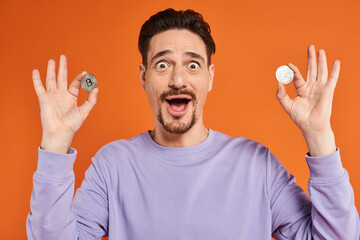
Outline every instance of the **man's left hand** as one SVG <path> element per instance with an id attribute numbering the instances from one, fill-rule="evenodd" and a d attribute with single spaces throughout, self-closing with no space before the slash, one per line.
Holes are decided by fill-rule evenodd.
<path id="1" fill-rule="evenodd" d="M 336 151 L 336 147 L 333 133 L 330 124 L 333 97 L 340 70 L 340 61 L 336 60 L 333 65 L 332 71 L 329 78 L 328 73 L 325 51 L 321 49 L 318 52 L 318 68 L 317 68 L 315 48 L 312 44 L 308 48 L 308 58 L 307 81 L 304 80 L 296 66 L 290 63 L 288 65 L 290 69 L 294 72 L 294 77 L 293 82 L 296 89 L 296 96 L 293 100 L 288 96 L 284 84 L 278 83 L 277 97 L 281 105 L 292 120 L 300 129 L 306 140 L 309 150 L 311 156 L 322 156 Z"/>

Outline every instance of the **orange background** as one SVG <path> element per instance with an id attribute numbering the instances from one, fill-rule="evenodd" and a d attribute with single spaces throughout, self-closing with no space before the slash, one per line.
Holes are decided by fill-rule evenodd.
<path id="1" fill-rule="evenodd" d="M 141 26 L 152 14 L 169 7 L 180 9 L 192 8 L 202 13 L 206 21 L 210 24 L 217 48 L 213 60 L 215 67 L 214 87 L 208 98 L 204 113 L 206 126 L 234 137 L 241 136 L 258 141 L 269 147 L 295 177 L 298 184 L 306 190 L 309 174 L 305 159 L 307 148 L 301 133 L 282 109 L 275 96 L 276 88 L 275 70 L 278 66 L 291 62 L 298 66 L 302 74 L 306 76 L 306 47 L 313 43 L 317 49 L 324 48 L 327 54 L 329 68 L 337 57 L 341 62 L 341 70 L 333 104 L 332 125 L 341 154 L 344 167 L 348 170 L 353 188 L 358 209 L 360 209 L 360 171 L 358 138 L 360 131 L 359 90 L 360 48 L 359 13 L 360 5 L 358 1 L 316 1 L 312 0 L 300 1 L 221 1 L 215 2 L 199 0 L 165 1 L 78 1 L 0 1 L 0 32 L 1 108 L 0 129 L 1 134 L 0 201 L 2 239 L 26 239 L 25 226 L 32 188 L 32 177 L 37 165 L 37 149 L 41 141 L 41 127 L 38 102 L 32 83 L 31 74 L 33 68 L 39 69 L 44 83 L 47 62 L 51 57 L 58 63 L 60 53 L 68 56 L 69 83 L 79 73 L 84 70 L 96 75 L 100 90 L 97 104 L 75 137 L 72 146 L 78 150 L 78 156 L 75 163 L 76 187 L 80 185 L 93 156 L 100 147 L 113 140 L 132 137 L 153 127 L 152 114 L 145 95 L 140 86 L 138 64 L 141 60 L 137 47 L 137 39 Z M 79 102 L 83 103 L 88 93 L 81 91 Z M 289 84 L 288 91 L 294 96 L 293 84 Z"/>

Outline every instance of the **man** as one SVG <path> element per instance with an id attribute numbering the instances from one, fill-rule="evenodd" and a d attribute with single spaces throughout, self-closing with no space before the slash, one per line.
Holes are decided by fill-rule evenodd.
<path id="1" fill-rule="evenodd" d="M 214 76 L 214 66 L 211 62 L 211 56 L 215 51 L 215 45 L 210 33 L 210 28 L 199 13 L 188 10 L 184 12 L 167 9 L 151 17 L 142 27 L 139 38 L 139 48 L 143 58 L 140 67 L 141 86 L 146 93 L 153 113 L 155 128 L 128 140 L 115 141 L 106 145 L 97 152 L 81 186 L 77 191 L 73 201 L 74 185 L 73 163 L 77 152 L 71 147 L 71 141 L 96 102 L 98 89 L 93 89 L 85 103 L 78 108 L 77 101 L 82 73 L 78 75 L 67 89 L 66 57 L 61 55 L 57 80 L 55 76 L 55 61 L 50 59 L 48 66 L 45 91 L 38 70 L 32 71 L 35 90 L 39 98 L 43 135 L 39 151 L 38 168 L 34 175 L 34 186 L 27 223 L 27 232 L 29 239 L 98 239 L 107 235 L 112 239 L 160 240 L 187 239 L 201 240 L 268 239 L 272 236 L 277 239 L 357 239 L 359 235 L 359 219 L 354 203 L 353 193 L 346 170 L 342 168 L 339 151 L 336 147 L 330 121 L 333 94 L 340 70 L 340 62 L 336 60 L 328 79 L 325 51 L 319 50 L 319 69 L 316 68 L 315 46 L 309 46 L 307 81 L 305 82 L 296 66 L 288 64 L 295 74 L 294 83 L 298 97 L 294 99 L 289 98 L 283 85 L 279 83 L 277 97 L 284 109 L 302 132 L 309 148 L 306 159 L 310 169 L 309 198 L 277 159 L 267 148 L 256 142 L 239 137 L 233 138 L 205 127 L 203 121 L 203 108 L 207 94 L 211 90 Z"/>

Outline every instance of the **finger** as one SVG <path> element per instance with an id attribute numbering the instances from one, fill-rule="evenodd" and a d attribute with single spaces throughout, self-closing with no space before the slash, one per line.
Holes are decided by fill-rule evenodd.
<path id="1" fill-rule="evenodd" d="M 288 67 L 294 72 L 294 76 L 293 83 L 296 89 L 300 88 L 306 84 L 304 83 L 306 83 L 297 67 L 293 64 L 292 63 L 288 63 Z"/>
<path id="2" fill-rule="evenodd" d="M 63 89 L 66 90 L 67 88 L 67 60 L 65 55 L 60 55 L 59 66 L 57 81 L 57 86 L 59 89 Z"/>
<path id="3" fill-rule="evenodd" d="M 76 97 L 78 97 L 81 84 L 81 80 L 82 76 L 86 74 L 86 73 L 84 70 L 83 72 L 77 75 L 71 83 L 68 90 L 70 94 L 71 94 Z"/>
<path id="4" fill-rule="evenodd" d="M 318 66 L 318 72 L 317 81 L 318 81 L 324 84 L 327 82 L 328 78 L 327 62 L 326 57 L 325 51 L 322 49 L 321 48 L 318 52 L 318 57 L 319 61 Z"/>
<path id="5" fill-rule="evenodd" d="M 46 83 L 47 91 L 51 90 L 56 89 L 56 85 L 55 70 L 55 61 L 52 59 L 51 58 L 48 62 L 47 71 L 46 79 Z"/>
<path id="6" fill-rule="evenodd" d="M 287 95 L 286 90 L 284 84 L 278 83 L 278 87 L 276 96 L 285 111 L 285 112 L 289 114 L 291 108 L 292 102 L 291 98 Z"/>
<path id="7" fill-rule="evenodd" d="M 340 62 L 339 60 L 335 60 L 333 66 L 332 71 L 330 75 L 328 84 L 331 89 L 334 90 L 336 86 L 338 80 L 340 69 Z"/>
<path id="8" fill-rule="evenodd" d="M 308 56 L 307 73 L 307 81 L 314 82 L 316 81 L 317 73 L 316 61 L 315 48 L 313 45 L 310 45 L 308 48 Z"/>
<path id="9" fill-rule="evenodd" d="M 35 68 L 32 72 L 32 76 L 34 88 L 36 93 L 39 99 L 43 94 L 47 93 L 46 92 L 44 88 L 40 78 L 40 74 L 38 70 L 36 69 Z"/>
<path id="10" fill-rule="evenodd" d="M 80 110 L 83 114 L 83 116 L 87 117 L 92 109 L 95 105 L 97 101 L 97 95 L 99 90 L 98 88 L 94 88 L 90 93 L 87 100 L 79 107 Z"/>

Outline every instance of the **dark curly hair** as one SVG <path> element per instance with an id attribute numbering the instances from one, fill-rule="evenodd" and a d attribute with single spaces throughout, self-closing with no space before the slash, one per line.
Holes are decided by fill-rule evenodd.
<path id="1" fill-rule="evenodd" d="M 171 8 L 167 9 L 159 12 L 152 16 L 143 24 L 139 35 L 138 46 L 140 52 L 142 56 L 143 63 L 147 68 L 147 56 L 149 45 L 151 39 L 155 34 L 160 33 L 167 30 L 174 29 L 183 29 L 188 30 L 200 36 L 204 42 L 206 46 L 208 62 L 209 67 L 211 60 L 211 55 L 215 53 L 215 44 L 213 39 L 210 33 L 211 33 L 210 27 L 208 23 L 204 21 L 202 15 L 199 13 L 189 9 L 185 11 L 177 11 Z"/>

